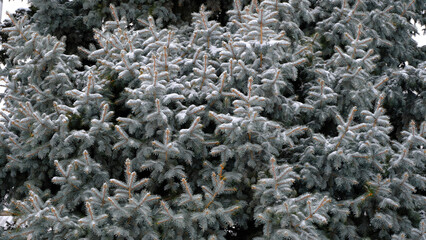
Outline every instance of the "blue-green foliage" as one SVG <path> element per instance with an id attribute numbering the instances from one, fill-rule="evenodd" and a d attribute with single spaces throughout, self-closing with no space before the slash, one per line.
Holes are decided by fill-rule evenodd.
<path id="1" fill-rule="evenodd" d="M 93 31 L 97 44 L 80 50 L 97 64 L 81 66 L 78 56 L 64 54 L 66 40 L 40 34 L 24 17 L 5 30 L 10 33 L 9 42 L 4 44 L 9 58 L 2 73 L 6 84 L 0 130 L 0 191 L 16 221 L 11 229 L 0 233 L 2 238 L 33 239 L 368 239 L 425 239 L 426 185 L 425 56 L 410 38 L 413 27 L 409 20 L 424 21 L 416 9 L 423 6 L 419 1 L 370 1 L 366 0 L 302 1 L 255 0 L 245 6 L 238 0 L 234 0 L 234 9 L 228 12 L 230 21 L 224 26 L 211 19 L 211 13 L 203 6 L 193 16 L 192 25 L 179 28 L 158 29 L 156 18 L 139 19 L 140 25 L 129 25 L 123 10 L 131 1 L 118 8 L 110 6 L 113 19 Z M 101 20 L 89 15 L 89 19 L 100 26 Z"/>

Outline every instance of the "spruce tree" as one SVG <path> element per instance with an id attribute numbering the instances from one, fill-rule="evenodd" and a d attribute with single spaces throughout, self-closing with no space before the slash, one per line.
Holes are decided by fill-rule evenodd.
<path id="1" fill-rule="evenodd" d="M 14 223 L 6 229 L 0 228 L 1 239 L 330 239 L 426 239 L 426 233 L 426 101 L 426 54 L 410 37 L 415 30 L 412 20 L 425 26 L 424 13 L 425 3 L 413 0 L 389 1 L 361 0 L 311 1 L 254 0 L 249 3 L 235 0 L 227 14 L 230 21 L 223 24 L 213 19 L 213 13 L 204 5 L 194 14 L 190 25 L 163 27 L 155 14 L 135 20 L 125 8 L 139 7 L 127 1 L 119 7 L 110 4 L 106 20 L 92 18 L 98 29 L 93 29 L 94 43 L 78 49 L 92 64 L 66 51 L 66 39 L 50 35 L 25 17 L 18 19 L 11 16 L 12 26 L 3 29 L 9 34 L 5 47 L 7 58 L 2 74 L 6 89 L 1 99 L 4 103 L 0 120 L 0 196 L 9 214 L 13 215 Z M 41 10 L 31 19 L 36 21 L 43 15 Z M 80 4 L 79 0 L 67 4 Z"/>

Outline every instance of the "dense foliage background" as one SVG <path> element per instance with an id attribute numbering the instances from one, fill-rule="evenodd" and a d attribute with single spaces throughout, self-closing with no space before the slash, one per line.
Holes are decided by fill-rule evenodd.
<path id="1" fill-rule="evenodd" d="M 6 84 L 0 130 L 0 197 L 16 222 L 7 229 L 0 229 L 0 238 L 71 239 L 426 239 L 425 161 L 426 157 L 426 52 L 411 37 L 416 30 L 413 21 L 425 26 L 425 2 L 410 0 L 379 0 L 224 1 L 42 1 L 36 0 L 28 14 L 18 13 L 3 28 L 4 47 L 2 76 Z"/>

